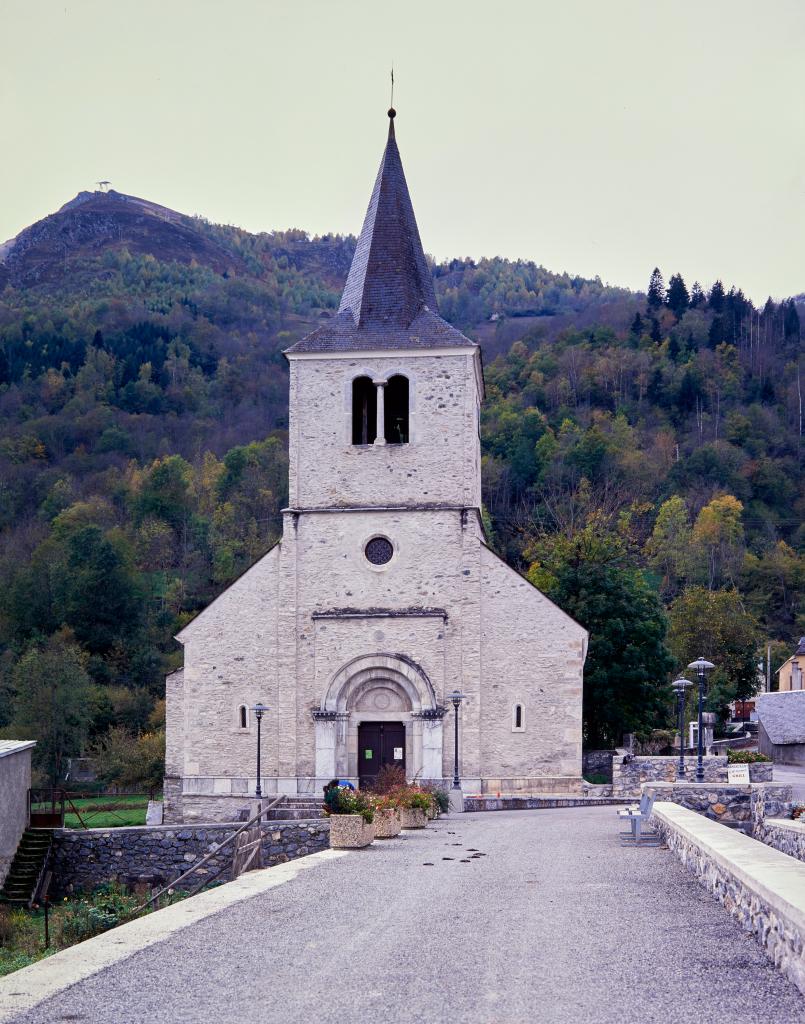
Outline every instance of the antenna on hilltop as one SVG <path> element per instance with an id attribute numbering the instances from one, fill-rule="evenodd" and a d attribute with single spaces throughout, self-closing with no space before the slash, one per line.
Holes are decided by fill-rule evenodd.
<path id="1" fill-rule="evenodd" d="M 103 180 L 95 183 L 98 185 L 100 192 L 104 193 L 108 192 L 108 189 L 112 182 L 107 180 Z"/>

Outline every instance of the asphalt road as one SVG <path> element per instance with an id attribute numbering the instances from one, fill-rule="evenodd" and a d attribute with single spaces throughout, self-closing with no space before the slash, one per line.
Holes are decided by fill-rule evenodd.
<path id="1" fill-rule="evenodd" d="M 712 1022 L 805 1022 L 805 1000 L 727 914 L 665 849 L 621 849 L 613 807 L 475 814 L 453 817 L 304 872 L 292 881 L 194 925 L 73 987 L 16 1020 L 39 1024 L 69 1021 L 123 1024 L 252 1024 L 347 1024 L 364 1021 L 435 1024 L 539 1022 L 543 1024 L 708 1024 Z"/>
<path id="2" fill-rule="evenodd" d="M 805 802 L 805 767 L 801 766 L 775 764 L 773 768 L 773 778 L 774 782 L 786 783 L 791 785 L 794 799 L 800 802 Z"/>

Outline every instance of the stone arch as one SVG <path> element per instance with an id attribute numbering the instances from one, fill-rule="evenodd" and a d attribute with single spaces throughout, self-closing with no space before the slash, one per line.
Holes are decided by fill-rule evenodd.
<path id="1" fill-rule="evenodd" d="M 433 686 L 423 669 L 406 656 L 380 653 L 358 657 L 349 662 L 336 672 L 329 684 L 322 700 L 321 711 L 336 712 L 348 712 L 356 707 L 356 700 L 373 688 L 386 685 L 401 696 L 408 706 L 400 709 L 415 713 L 438 708 Z"/>
<path id="2" fill-rule="evenodd" d="M 406 741 L 406 770 L 409 777 L 436 779 L 442 778 L 442 717 L 445 709 L 439 707 L 433 686 L 424 670 L 411 659 L 399 654 L 377 653 L 355 658 L 340 668 L 331 678 L 318 709 L 313 714 L 315 725 L 315 758 L 317 782 L 335 777 L 358 778 L 358 730 L 362 721 L 398 721 L 404 724 Z"/>

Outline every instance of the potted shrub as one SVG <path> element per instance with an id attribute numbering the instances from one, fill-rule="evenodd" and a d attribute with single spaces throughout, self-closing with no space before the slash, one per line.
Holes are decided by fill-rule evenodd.
<path id="1" fill-rule="evenodd" d="M 426 788 L 431 797 L 431 809 L 428 816 L 433 819 L 437 818 L 442 814 L 447 814 L 449 810 L 449 795 L 447 790 L 430 785 L 424 788 Z"/>
<path id="2" fill-rule="evenodd" d="M 402 825 L 402 829 L 415 829 L 427 827 L 427 812 L 431 805 L 431 795 L 418 787 L 408 786 L 395 792 L 395 796 L 399 803 Z"/>
<path id="3" fill-rule="evenodd" d="M 391 794 L 373 797 L 375 838 L 391 838 L 399 835 L 402 827 L 400 808 L 395 798 Z"/>
<path id="4" fill-rule="evenodd" d="M 335 780 L 325 787 L 324 811 L 330 821 L 330 847 L 337 849 L 351 849 L 362 848 L 370 845 L 375 837 L 374 810 L 371 802 L 365 795 L 347 787 L 341 786 Z"/>

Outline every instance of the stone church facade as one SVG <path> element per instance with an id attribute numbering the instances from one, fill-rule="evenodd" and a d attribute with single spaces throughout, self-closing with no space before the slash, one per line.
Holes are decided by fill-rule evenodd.
<path id="1" fill-rule="evenodd" d="M 262 794 L 319 793 L 333 776 L 366 783 L 383 763 L 399 763 L 410 778 L 439 781 L 453 777 L 453 713 L 447 694 L 461 689 L 459 759 L 464 792 L 578 792 L 581 781 L 582 686 L 588 634 L 487 547 L 481 518 L 480 419 L 483 385 L 480 348 L 441 319 L 399 157 L 391 112 L 389 137 L 337 316 L 286 351 L 290 369 L 289 496 L 281 540 L 183 629 L 184 667 L 167 678 L 166 821 L 228 820 L 255 790 L 256 724 L 250 707 L 259 701 L 269 706 L 261 727 Z"/>

